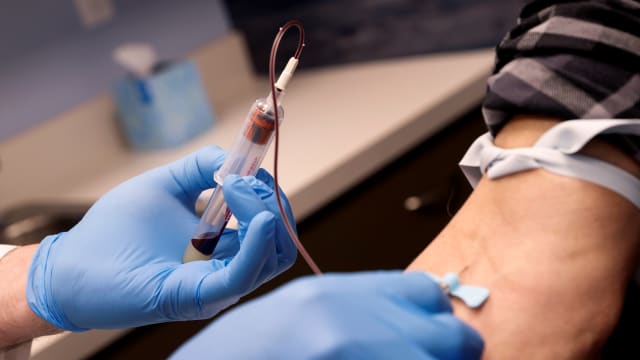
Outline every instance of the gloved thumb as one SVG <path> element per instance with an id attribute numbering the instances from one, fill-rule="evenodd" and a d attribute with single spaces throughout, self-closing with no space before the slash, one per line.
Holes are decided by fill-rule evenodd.
<path id="1" fill-rule="evenodd" d="M 450 360 L 474 360 L 481 359 L 484 348 L 484 342 L 482 337 L 477 331 L 461 320 L 453 315 L 441 313 L 431 316 L 428 322 L 422 321 L 423 328 L 417 331 L 423 334 L 432 334 L 435 336 L 423 336 L 421 345 L 426 349 L 437 359 Z M 447 334 L 447 336 L 437 336 L 437 335 Z"/>
<path id="2" fill-rule="evenodd" d="M 215 186 L 216 184 L 213 178 L 214 172 L 218 170 L 222 164 L 226 155 L 224 150 L 216 146 L 208 146 L 170 164 L 155 174 L 164 184 L 165 188 L 169 190 L 173 195 L 190 204 L 194 202 L 201 192 Z"/>

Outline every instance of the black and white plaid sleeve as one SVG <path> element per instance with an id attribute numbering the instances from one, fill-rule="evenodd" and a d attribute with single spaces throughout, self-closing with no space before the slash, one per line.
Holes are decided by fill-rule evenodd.
<path id="1" fill-rule="evenodd" d="M 640 1 L 633 0 L 585 1 L 560 1 L 540 0 L 527 3 L 521 13 L 516 25 L 497 47 L 494 74 L 488 79 L 488 89 L 483 105 L 483 113 L 490 131 L 494 136 L 512 116 L 520 114 L 543 115 L 564 119 L 619 118 L 640 118 Z M 607 139 L 640 161 L 640 136 L 612 135 Z"/>

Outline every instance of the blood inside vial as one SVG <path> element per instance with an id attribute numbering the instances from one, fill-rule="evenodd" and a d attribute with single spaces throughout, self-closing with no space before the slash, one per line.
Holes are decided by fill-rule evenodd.
<path id="1" fill-rule="evenodd" d="M 223 232 L 222 231 L 218 232 L 207 232 L 199 235 L 191 239 L 192 245 L 200 252 L 205 255 L 211 255 L 213 252 Z"/>

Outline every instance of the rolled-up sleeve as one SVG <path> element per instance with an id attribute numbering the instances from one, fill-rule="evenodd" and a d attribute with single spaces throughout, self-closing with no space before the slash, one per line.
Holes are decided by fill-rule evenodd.
<path id="1" fill-rule="evenodd" d="M 17 246 L 2 244 L 0 244 L 0 259 L 2 259 L 5 255 L 16 247 Z"/>
<path id="2" fill-rule="evenodd" d="M 563 119 L 587 119 L 640 118 L 640 2 L 632 0 L 588 1 L 551 1 L 530 1 L 525 5 L 515 26 L 497 46 L 494 72 L 488 81 L 487 93 L 483 105 L 483 114 L 490 131 L 494 136 L 515 115 L 523 114 L 548 116 Z M 606 139 L 640 160 L 640 136 L 617 134 Z"/>

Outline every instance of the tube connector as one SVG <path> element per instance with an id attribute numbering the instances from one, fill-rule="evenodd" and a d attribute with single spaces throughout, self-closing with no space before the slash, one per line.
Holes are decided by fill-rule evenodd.
<path id="1" fill-rule="evenodd" d="M 287 85 L 294 73 L 298 64 L 298 59 L 291 57 L 288 62 L 275 84 L 275 88 L 279 90 L 284 91 Z"/>

